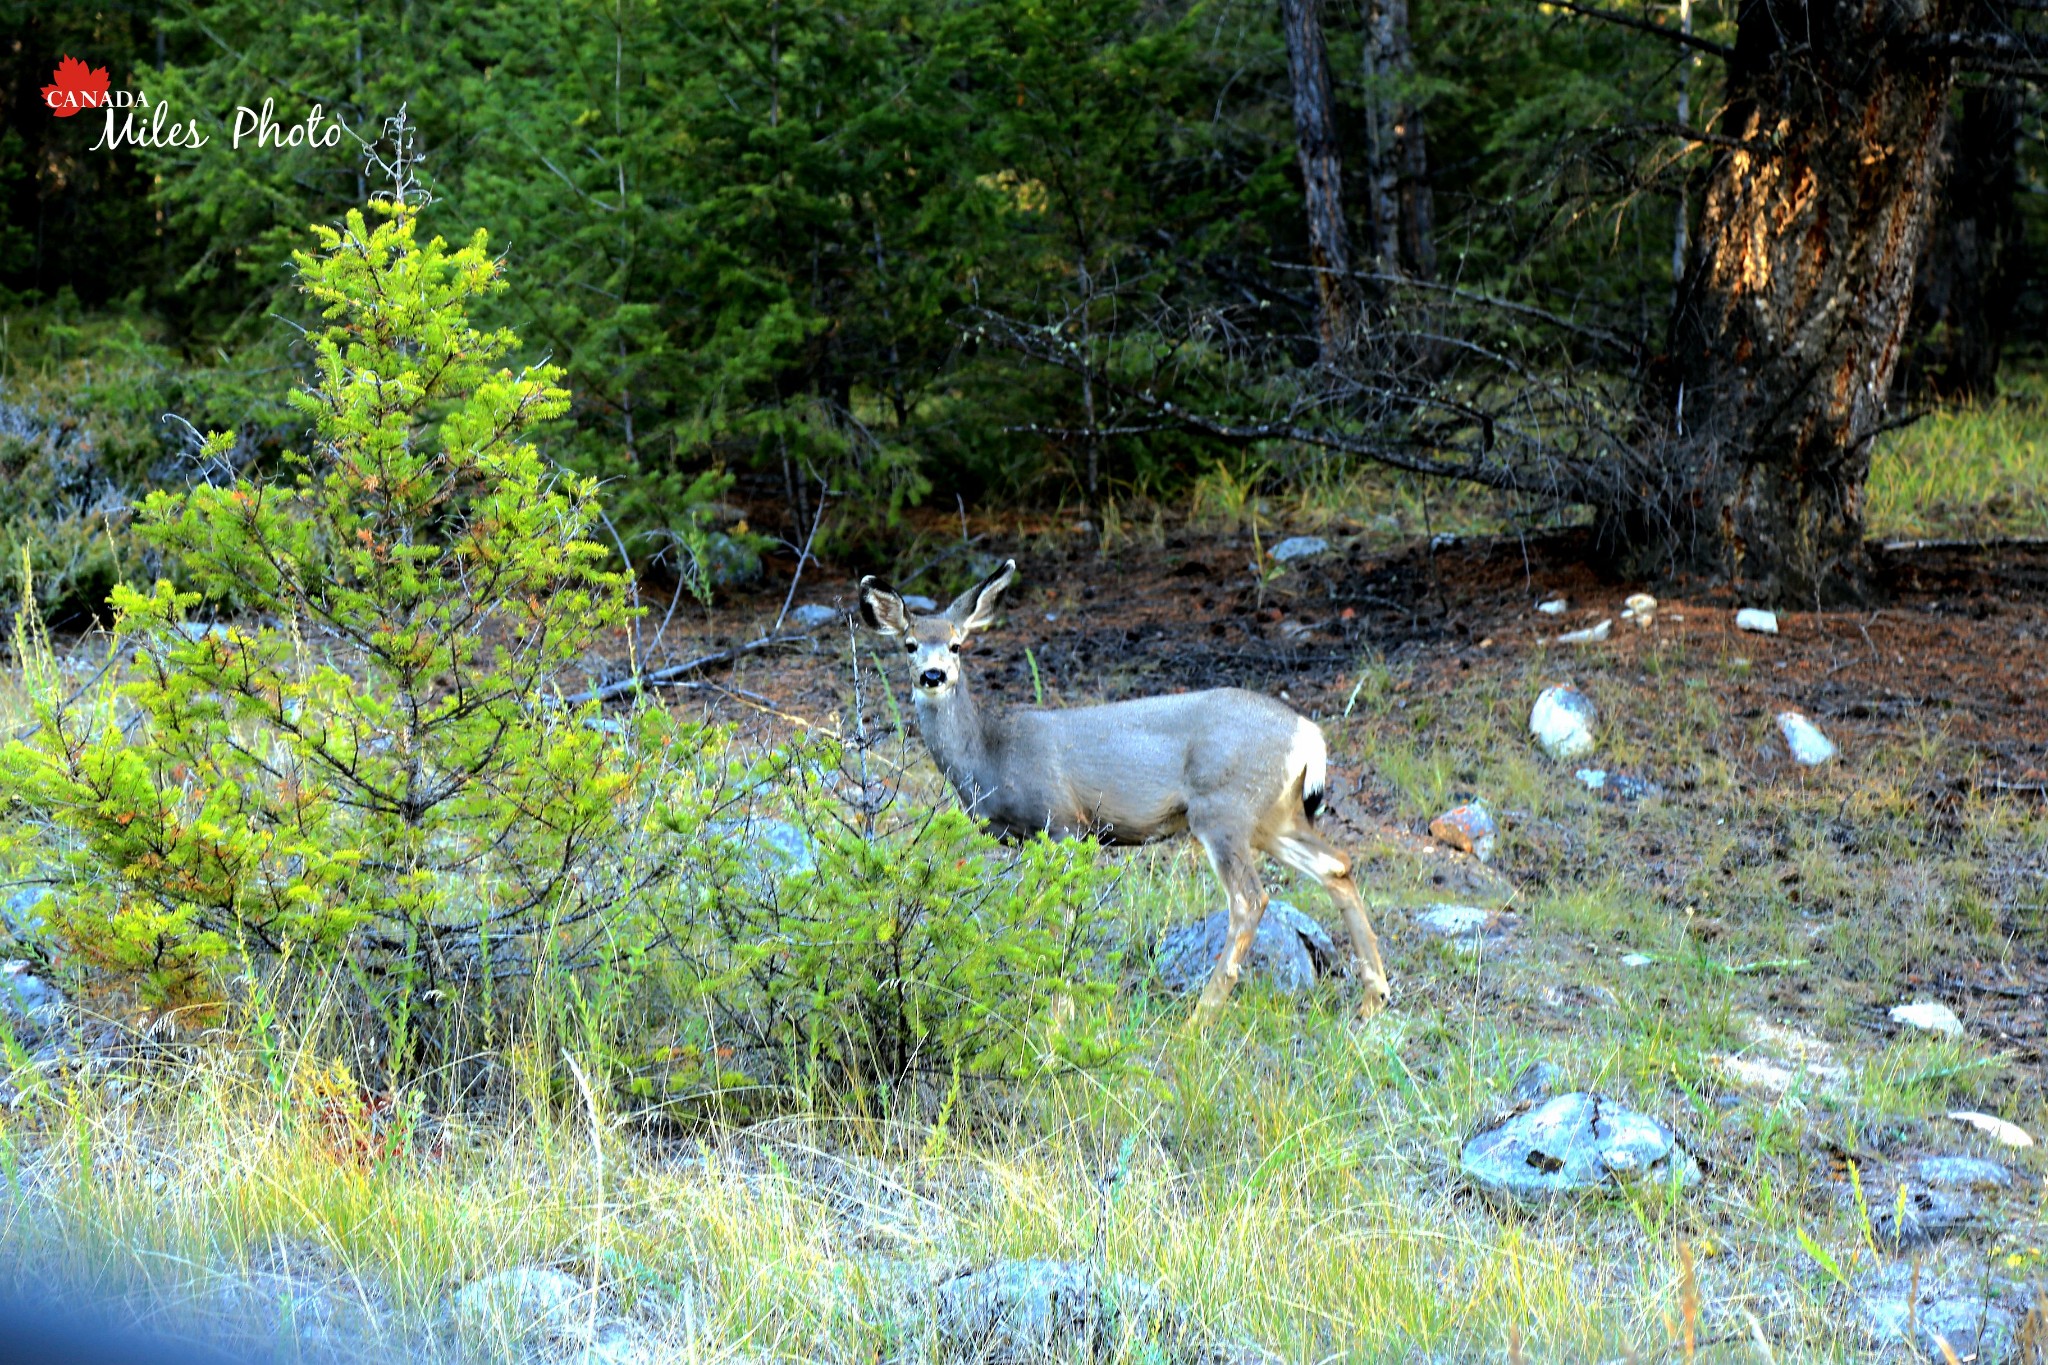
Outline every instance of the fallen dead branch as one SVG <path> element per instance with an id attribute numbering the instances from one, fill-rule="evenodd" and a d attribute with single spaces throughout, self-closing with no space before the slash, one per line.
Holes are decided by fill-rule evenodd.
<path id="1" fill-rule="evenodd" d="M 644 689 L 679 684 L 691 674 L 709 668 L 732 663 L 749 654 L 784 644 L 801 643 L 809 637 L 799 634 L 782 634 L 762 637 L 736 646 L 588 690 L 565 698 L 569 705 L 579 705 L 591 701 L 606 701 L 633 694 Z"/>

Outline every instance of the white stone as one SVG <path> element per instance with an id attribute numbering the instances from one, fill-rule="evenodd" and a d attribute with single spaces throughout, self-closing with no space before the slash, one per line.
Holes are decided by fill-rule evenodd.
<path id="1" fill-rule="evenodd" d="M 1622 954 L 1619 960 L 1623 966 L 1631 968 L 1639 968 L 1652 965 L 1658 960 L 1652 956 L 1637 952 Z"/>
<path id="2" fill-rule="evenodd" d="M 1956 1038 L 1964 1037 L 1964 1025 L 1949 1007 L 1937 1002 L 1917 1001 L 1912 1003 L 1894 1006 L 1889 1012 L 1890 1019 L 1894 1022 Z"/>
<path id="3" fill-rule="evenodd" d="M 1740 630 L 1766 634 L 1779 634 L 1777 619 L 1773 611 L 1751 608 L 1743 608 L 1736 613 L 1735 620 L 1736 627 Z"/>
<path id="4" fill-rule="evenodd" d="M 1947 1117 L 1977 1129 L 2002 1144 L 2010 1147 L 2023 1148 L 2035 1145 L 2035 1139 L 2023 1129 L 2001 1118 L 1975 1111 L 1950 1111 Z"/>
<path id="5" fill-rule="evenodd" d="M 1631 594 L 1625 601 L 1621 619 L 1633 621 L 1639 628 L 1647 628 L 1652 624 L 1659 605 L 1658 600 L 1653 596 L 1646 593 Z"/>
<path id="6" fill-rule="evenodd" d="M 1827 1041 L 1802 1032 L 1795 1028 L 1777 1024 L 1760 1017 L 1752 1017 L 1746 1021 L 1745 1032 L 1752 1041 L 1781 1055 L 1808 1063 L 1826 1063 L 1833 1061 L 1834 1049 Z"/>
<path id="7" fill-rule="evenodd" d="M 1568 609 L 1568 601 L 1563 598 L 1552 598 L 1539 603 L 1535 608 L 1539 613 L 1551 616 L 1562 616 Z"/>
<path id="8" fill-rule="evenodd" d="M 1598 713 L 1590 699 L 1576 689 L 1568 686 L 1554 686 L 1543 690 L 1533 707 L 1530 722 L 1531 733 L 1547 754 L 1556 759 L 1571 759 L 1591 753 L 1596 746 L 1592 728 Z"/>
<path id="9" fill-rule="evenodd" d="M 1848 1074 L 1845 1068 L 1814 1062 L 1787 1063 L 1750 1056 L 1719 1054 L 1708 1059 L 1719 1072 L 1738 1085 L 1782 1095 L 1792 1090 L 1797 1083 L 1803 1081 L 1823 1089 L 1834 1089 L 1846 1082 Z"/>
<path id="10" fill-rule="evenodd" d="M 1794 761 L 1804 766 L 1818 766 L 1833 759 L 1838 751 L 1833 742 L 1800 712 L 1788 711 L 1777 715 L 1776 722 L 1787 743 Z"/>
<path id="11" fill-rule="evenodd" d="M 1557 643 L 1572 644 L 1600 642 L 1609 638 L 1612 624 L 1612 618 L 1605 618 L 1596 625 L 1579 630 L 1560 634 L 1557 638 Z"/>

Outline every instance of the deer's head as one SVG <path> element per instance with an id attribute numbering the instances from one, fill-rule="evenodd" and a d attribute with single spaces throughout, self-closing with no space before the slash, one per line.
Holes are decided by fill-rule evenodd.
<path id="1" fill-rule="evenodd" d="M 873 575 L 862 578 L 858 593 L 862 621 L 868 628 L 902 643 L 910 660 L 916 698 L 937 701 L 951 694 L 961 680 L 961 654 L 974 630 L 986 629 L 994 620 L 996 598 L 1012 580 L 1016 566 L 1010 559 L 996 572 L 963 593 L 938 614 L 912 613 L 897 591 Z"/>

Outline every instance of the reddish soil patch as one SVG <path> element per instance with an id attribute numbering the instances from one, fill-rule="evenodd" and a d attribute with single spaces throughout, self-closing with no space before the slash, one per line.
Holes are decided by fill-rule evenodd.
<path id="1" fill-rule="evenodd" d="M 1890 601 L 1875 611 L 1780 612 L 1780 636 L 1768 639 L 1736 631 L 1730 606 L 1709 593 L 1663 598 L 1653 634 L 1619 621 L 1621 600 L 1637 588 L 1595 569 L 1587 536 L 1570 533 L 1535 538 L 1476 540 L 1382 552 L 1345 547 L 1295 565 L 1263 589 L 1250 569 L 1250 541 L 1181 535 L 1156 548 L 1125 546 L 1104 557 L 1079 533 L 1066 549 L 1021 551 L 1008 622 L 977 651 L 977 683 L 999 697 L 1016 701 L 1033 695 L 1032 658 L 1048 700 L 1073 703 L 1218 685 L 1242 686 L 1282 696 L 1312 714 L 1340 710 L 1368 650 L 1413 669 L 1417 690 L 1447 689 L 1476 671 L 1521 667 L 1528 652 L 1562 632 L 1616 617 L 1607 650 L 1611 668 L 1623 669 L 1646 652 L 1682 643 L 1697 662 L 1748 656 L 1752 669 L 1717 674 L 1732 711 L 1745 716 L 1796 708 L 1845 736 L 1910 738 L 1933 726 L 1982 757 L 1975 785 L 2048 795 L 2048 547 L 1921 550 L 1890 555 Z M 716 710 L 739 719 L 762 704 L 814 722 L 837 715 L 845 689 L 844 636 L 827 627 L 808 644 L 752 656 L 730 676 L 707 671 L 699 695 Z M 680 658 L 758 637 L 774 621 L 788 583 L 771 569 L 768 584 L 707 614 L 678 613 L 664 650 Z M 795 601 L 852 607 L 852 575 L 811 570 Z M 1533 611 L 1537 600 L 1561 595 L 1572 609 L 1556 619 Z"/>

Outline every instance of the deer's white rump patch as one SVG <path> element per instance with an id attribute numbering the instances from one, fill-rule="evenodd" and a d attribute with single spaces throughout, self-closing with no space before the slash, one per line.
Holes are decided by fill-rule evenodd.
<path id="1" fill-rule="evenodd" d="M 1312 811 L 1317 808 L 1325 791 L 1327 772 L 1327 747 L 1320 728 L 1307 718 L 1298 718 L 1287 756 L 1287 773 L 1300 773 L 1304 805 Z"/>

